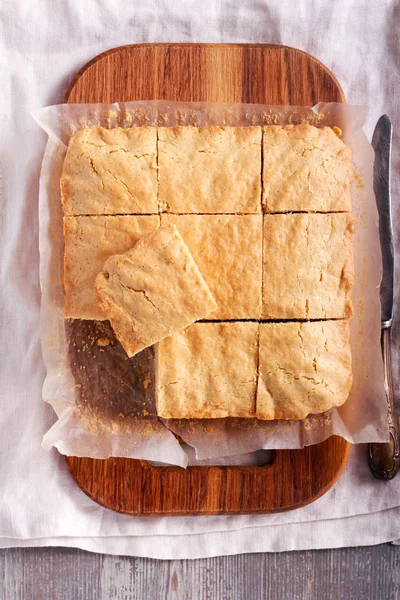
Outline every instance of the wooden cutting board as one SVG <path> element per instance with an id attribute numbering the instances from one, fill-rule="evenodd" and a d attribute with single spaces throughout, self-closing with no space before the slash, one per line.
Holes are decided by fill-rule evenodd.
<path id="1" fill-rule="evenodd" d="M 110 103 L 120 101 L 160 99 L 185 101 L 232 102 L 311 106 L 319 102 L 345 102 L 344 94 L 337 80 L 322 63 L 300 50 L 276 45 L 142 44 L 112 49 L 96 57 L 75 76 L 65 96 L 65 101 L 72 103 Z M 334 436 L 322 443 L 300 450 L 277 450 L 272 463 L 261 467 L 190 467 L 186 470 L 176 467 L 154 467 L 143 461 L 115 458 L 105 460 L 71 457 L 66 458 L 72 476 L 83 491 L 98 503 L 113 510 L 133 515 L 196 515 L 275 512 L 301 507 L 317 499 L 335 483 L 347 461 L 350 445 L 340 437 Z"/>

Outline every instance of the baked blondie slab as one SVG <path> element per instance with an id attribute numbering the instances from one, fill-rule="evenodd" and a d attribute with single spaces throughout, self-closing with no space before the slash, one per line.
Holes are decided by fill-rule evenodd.
<path id="1" fill-rule="evenodd" d="M 130 357 L 146 347 L 158 342 L 167 336 L 180 331 L 196 321 L 202 319 L 214 311 L 217 307 L 208 287 L 176 227 L 172 225 L 162 227 L 140 239 L 133 248 L 121 255 L 115 255 L 110 257 L 97 277 L 95 284 L 98 301 L 105 315 L 110 322 L 116 336 Z"/>
<path id="2" fill-rule="evenodd" d="M 351 387 L 352 379 L 351 353 L 349 340 L 350 332 L 348 320 L 295 323 L 260 323 L 259 373 L 257 388 L 256 417 L 264 420 L 283 419 L 303 419 L 309 414 L 317 414 L 341 405 L 346 401 Z"/>
<path id="3" fill-rule="evenodd" d="M 264 215 L 263 242 L 263 299 L 262 318 L 266 320 L 271 319 L 322 319 L 343 318 L 351 316 L 353 312 L 350 294 L 354 277 L 353 248 L 352 244 L 353 220 L 349 213 L 336 213 L 334 214 L 284 214 Z"/>
<path id="4" fill-rule="evenodd" d="M 212 320 L 259 319 L 261 315 L 262 249 L 262 215 L 161 215 L 161 224 L 175 224 L 181 234 L 213 295 L 219 308 L 207 318 Z"/>
<path id="5" fill-rule="evenodd" d="M 158 213 L 157 190 L 157 135 L 155 127 L 131 127 L 126 129 L 120 128 L 109 129 L 99 128 L 90 128 L 79 130 L 70 140 L 65 158 L 61 180 L 61 190 L 62 202 L 65 215 L 137 214 Z"/>
<path id="6" fill-rule="evenodd" d="M 95 291 L 95 279 L 109 257 L 116 254 L 121 254 L 132 248 L 141 237 L 156 229 L 159 224 L 159 216 L 90 216 L 64 217 L 64 237 L 65 243 L 64 260 L 65 318 L 105 320 L 106 317 L 97 302 Z"/>
<path id="7" fill-rule="evenodd" d="M 172 213 L 261 213 L 261 127 L 195 127 L 187 126 L 169 128 L 164 127 L 158 128 L 159 199 L 160 210 Z"/>
<path id="8" fill-rule="evenodd" d="M 259 324 L 251 322 L 237 322 L 233 323 L 195 323 L 181 333 L 175 334 L 162 340 L 156 347 L 157 399 L 157 411 L 159 416 L 166 418 L 198 418 L 253 417 L 255 413 L 255 401 L 258 353 L 258 334 Z"/>
<path id="9" fill-rule="evenodd" d="M 351 210 L 350 182 L 352 171 L 352 150 L 348 148 L 330 127 L 317 128 L 307 124 L 284 126 L 266 126 L 263 130 L 263 210 L 267 213 L 299 211 L 310 212 L 335 212 Z"/>

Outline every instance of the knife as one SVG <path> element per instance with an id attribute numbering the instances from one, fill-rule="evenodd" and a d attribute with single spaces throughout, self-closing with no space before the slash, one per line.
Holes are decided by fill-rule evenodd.
<path id="1" fill-rule="evenodd" d="M 383 274 L 380 289 L 381 313 L 381 343 L 384 372 L 384 382 L 387 404 L 390 441 L 385 443 L 368 443 L 368 460 L 370 469 L 375 478 L 386 480 L 393 479 L 396 475 L 400 466 L 399 437 L 398 421 L 396 415 L 392 381 L 390 345 L 391 328 L 393 317 L 394 287 L 394 256 L 391 207 L 391 191 L 390 187 L 391 165 L 392 125 L 387 115 L 382 115 L 378 121 L 373 134 L 372 143 L 375 153 L 373 176 L 373 183 L 379 217 L 379 232 L 382 255 Z"/>

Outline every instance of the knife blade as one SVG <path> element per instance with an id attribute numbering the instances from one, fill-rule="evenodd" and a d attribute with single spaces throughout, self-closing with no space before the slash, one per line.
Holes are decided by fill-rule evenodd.
<path id="1" fill-rule="evenodd" d="M 394 255 L 391 202 L 391 161 L 392 127 L 391 121 L 387 115 L 382 115 L 378 121 L 373 134 L 372 143 L 375 153 L 373 177 L 373 185 L 379 217 L 379 233 L 382 256 L 382 279 L 380 287 L 381 315 L 381 342 L 384 372 L 384 381 L 387 406 L 390 441 L 386 443 L 368 443 L 368 461 L 372 474 L 379 479 L 394 479 L 400 467 L 400 456 L 398 422 L 396 416 L 392 380 L 390 345 L 390 338 L 393 315 L 394 291 Z"/>
<path id="2" fill-rule="evenodd" d="M 392 127 L 391 121 L 387 115 L 382 115 L 378 121 L 372 139 L 372 143 L 375 153 L 373 184 L 379 216 L 379 233 L 382 256 L 383 273 L 380 288 L 381 314 L 382 328 L 391 326 L 393 315 L 394 273 L 394 259 L 391 204 L 391 161 Z"/>

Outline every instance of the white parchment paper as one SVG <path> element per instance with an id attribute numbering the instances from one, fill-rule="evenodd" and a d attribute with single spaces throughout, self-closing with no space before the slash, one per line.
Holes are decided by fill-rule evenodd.
<path id="1" fill-rule="evenodd" d="M 49 137 L 41 172 L 39 208 L 40 277 L 42 293 L 41 316 L 42 346 L 47 372 L 42 397 L 54 407 L 58 420 L 45 436 L 43 442 L 45 448 L 56 447 L 64 454 L 102 458 L 120 456 L 145 459 L 183 466 L 187 465 L 187 456 L 171 431 L 177 434 L 195 449 L 198 459 L 236 455 L 260 449 L 297 448 L 322 441 L 334 433 L 353 443 L 388 440 L 388 429 L 380 343 L 380 317 L 379 286 L 381 278 L 381 257 L 377 224 L 378 219 L 372 185 L 373 151 L 362 129 L 367 112 L 365 108 L 341 104 L 320 104 L 313 108 L 283 107 L 237 104 L 176 103 L 165 101 L 144 101 L 109 105 L 57 105 L 34 111 L 33 116 Z M 300 421 L 279 421 L 267 422 L 245 419 L 189 420 L 172 420 L 161 422 L 150 405 L 141 413 L 97 415 L 90 405 L 90 389 L 85 390 L 85 404 L 81 403 L 84 383 L 77 383 L 76 370 L 71 369 L 69 332 L 63 317 L 63 250 L 62 217 L 59 182 L 66 145 L 72 133 L 80 128 L 101 125 L 107 127 L 141 125 L 223 125 L 282 124 L 308 122 L 317 126 L 329 125 L 341 127 L 344 141 L 352 147 L 355 175 L 352 188 L 353 210 L 355 221 L 354 251 L 355 255 L 354 316 L 351 320 L 351 342 L 353 362 L 353 386 L 346 404 L 338 409 Z M 132 405 L 136 402 L 136 382 L 132 389 Z"/>

